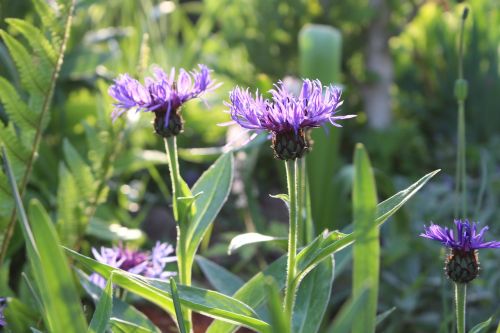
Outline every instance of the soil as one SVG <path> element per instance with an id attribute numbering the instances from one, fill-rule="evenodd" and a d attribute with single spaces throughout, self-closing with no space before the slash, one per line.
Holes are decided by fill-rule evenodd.
<path id="1" fill-rule="evenodd" d="M 177 333 L 178 330 L 173 320 L 170 315 L 158 307 L 152 304 L 138 304 L 134 306 L 142 312 L 164 333 Z M 213 320 L 213 319 L 197 313 L 193 313 L 193 319 L 194 333 L 204 333 Z M 236 331 L 238 333 L 252 333 L 255 331 L 245 328 L 241 328 Z"/>

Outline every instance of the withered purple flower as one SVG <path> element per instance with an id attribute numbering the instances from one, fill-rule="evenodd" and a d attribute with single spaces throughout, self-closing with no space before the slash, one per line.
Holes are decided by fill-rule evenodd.
<path id="1" fill-rule="evenodd" d="M 172 255 L 174 249 L 170 244 L 166 243 L 157 242 L 151 252 L 147 252 L 128 249 L 122 245 L 111 248 L 101 247 L 100 252 L 92 247 L 92 252 L 96 260 L 107 265 L 127 271 L 131 273 L 141 275 L 146 277 L 155 278 L 166 279 L 176 274 L 174 272 L 164 271 L 167 263 L 176 261 L 177 257 Z M 101 275 L 94 273 L 90 276 L 90 281 L 104 289 L 106 281 Z"/>
<path id="2" fill-rule="evenodd" d="M 342 127 L 337 121 L 354 117 L 356 115 L 347 115 L 341 116 L 337 115 L 338 109 L 342 104 L 340 88 L 332 86 L 323 87 L 319 80 L 304 79 L 298 96 L 291 93 L 280 80 L 270 92 L 271 99 L 264 99 L 258 91 L 253 95 L 247 90 L 237 87 L 230 92 L 230 102 L 225 104 L 229 107 L 229 112 L 233 121 L 248 130 L 269 131 L 272 136 L 273 147 L 276 157 L 285 160 L 291 160 L 302 157 L 310 147 L 310 143 L 307 137 L 307 129 L 319 127 L 328 122 L 337 127 Z"/>
<path id="3" fill-rule="evenodd" d="M 204 65 L 199 65 L 199 70 L 195 70 L 188 72 L 181 68 L 176 80 L 175 70 L 173 67 L 168 75 L 161 68 L 157 67 L 153 69 L 153 77 L 146 77 L 144 85 L 132 78 L 127 74 L 120 75 L 114 82 L 116 83 L 109 88 L 108 92 L 117 102 L 114 104 L 115 108 L 112 114 L 114 120 L 128 110 L 135 109 L 138 111 L 151 112 L 155 113 L 154 128 L 156 133 L 163 137 L 169 137 L 179 134 L 183 128 L 183 121 L 180 114 L 181 106 L 186 102 L 194 98 L 199 97 L 204 93 L 218 88 L 220 84 L 215 83 L 211 78 L 210 74 L 211 70 Z"/>
<path id="4" fill-rule="evenodd" d="M 445 270 L 449 278 L 458 283 L 468 283 L 478 276 L 479 272 L 479 268 L 478 249 L 489 248 L 500 248 L 500 241 L 484 241 L 484 235 L 489 228 L 485 226 L 478 232 L 476 222 L 471 223 L 467 220 L 454 220 L 456 233 L 451 229 L 432 224 L 428 227 L 424 226 L 425 232 L 419 236 L 437 241 L 446 247 L 450 249 L 450 253 L 446 259 Z"/>

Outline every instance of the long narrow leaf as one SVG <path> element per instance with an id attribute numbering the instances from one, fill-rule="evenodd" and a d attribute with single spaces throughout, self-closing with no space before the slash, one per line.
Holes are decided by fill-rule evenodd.
<path id="1" fill-rule="evenodd" d="M 356 240 L 353 246 L 353 298 L 357 298 L 365 289 L 368 285 L 368 299 L 357 312 L 357 320 L 353 323 L 353 333 L 366 333 L 375 332 L 378 291 L 380 257 L 379 230 L 375 218 L 377 201 L 377 197 L 374 177 L 368 155 L 363 145 L 359 144 L 355 148 L 354 164 L 355 170 L 353 187 L 354 236 Z"/>
<path id="2" fill-rule="evenodd" d="M 327 332 L 330 333 L 347 333 L 351 332 L 353 324 L 357 319 L 357 314 L 362 308 L 364 304 L 368 299 L 368 291 L 365 287 L 355 298 L 351 299 L 344 305 L 336 316 L 332 324 Z"/>
<path id="3" fill-rule="evenodd" d="M 180 333 L 186 333 L 186 327 L 185 329 L 184 319 L 182 314 L 182 310 L 178 293 L 177 285 L 176 284 L 174 278 L 170 278 L 170 284 L 171 292 L 173 300 L 177 321 Z"/>
<path id="4" fill-rule="evenodd" d="M 277 281 L 282 289 L 284 286 L 285 280 L 286 256 L 283 256 L 274 262 L 263 271 L 257 274 L 237 291 L 233 296 L 235 298 L 254 308 L 259 307 L 266 300 L 268 296 L 262 286 L 266 276 L 271 276 Z M 350 234 L 339 239 L 336 237 L 327 238 L 325 242 L 321 242 L 321 235 L 299 253 L 297 257 L 298 261 L 298 266 L 305 270 L 309 270 L 320 262 L 328 257 L 353 243 L 355 238 Z M 390 217 L 395 213 L 429 181 L 429 180 L 440 171 L 436 170 L 427 174 L 407 188 L 397 193 L 377 206 L 377 217 L 376 222 L 379 227 Z M 207 333 L 232 333 L 236 326 L 223 322 L 215 321 L 208 328 Z M 302 252 L 310 250 L 311 245 L 318 247 L 313 252 L 314 256 L 302 256 Z"/>
<path id="5" fill-rule="evenodd" d="M 269 324 L 261 320 L 257 314 L 247 305 L 238 300 L 213 291 L 198 288 L 179 285 L 179 296 L 182 306 L 206 315 L 210 317 L 245 326 L 256 330 L 260 332 L 269 332 Z M 69 254 L 79 262 L 108 279 L 113 272 L 113 283 L 134 293 L 162 307 L 166 310 L 172 313 L 174 309 L 169 283 L 165 281 L 157 279 L 151 279 L 132 274 L 98 262 L 69 249 L 66 249 Z"/>
<path id="6" fill-rule="evenodd" d="M 112 279 L 113 275 L 111 274 L 110 278 L 107 281 L 105 288 L 101 294 L 100 299 L 97 305 L 88 330 L 88 333 L 96 333 L 105 332 L 109 322 L 111 316 L 113 304 L 113 299 L 112 292 L 113 294 Z"/>
<path id="7" fill-rule="evenodd" d="M 30 203 L 29 217 L 31 224 L 29 222 L 16 185 L 12 171 L 5 149 L 2 146 L 2 154 L 5 170 L 9 180 L 21 221 L 21 226 L 25 240 L 29 260 L 35 281 L 45 309 L 43 314 L 45 323 L 51 332 L 60 333 L 82 332 L 86 330 L 86 323 L 78 294 L 71 275 L 69 264 L 60 247 L 58 237 L 52 222 L 39 202 L 34 200 Z"/>

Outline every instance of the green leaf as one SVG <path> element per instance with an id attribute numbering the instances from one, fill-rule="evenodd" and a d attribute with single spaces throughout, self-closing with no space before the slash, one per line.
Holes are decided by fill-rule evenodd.
<path id="1" fill-rule="evenodd" d="M 281 245 L 284 245 L 286 248 L 287 241 L 287 237 L 277 237 L 265 235 L 257 233 L 246 233 L 235 236 L 231 241 L 228 248 L 228 255 L 231 255 L 235 251 L 244 246 L 247 245 L 265 242 L 277 242 Z"/>
<path id="2" fill-rule="evenodd" d="M 9 25 L 22 34 L 26 39 L 32 48 L 35 53 L 42 59 L 41 65 L 51 68 L 55 67 L 57 59 L 57 52 L 53 48 L 50 42 L 40 30 L 31 24 L 26 21 L 19 19 L 13 18 L 9 18 L 5 20 Z"/>
<path id="3" fill-rule="evenodd" d="M 107 281 L 105 288 L 101 294 L 99 302 L 98 302 L 87 332 L 90 333 L 96 333 L 105 332 L 109 322 L 111 316 L 113 304 L 113 298 L 112 294 L 113 292 L 113 288 L 112 279 L 113 275 L 112 272 L 110 277 Z"/>
<path id="4" fill-rule="evenodd" d="M 341 250 L 354 242 L 354 238 L 352 234 L 347 235 L 335 232 L 327 237 L 320 235 L 297 255 L 297 263 L 299 268 L 304 271 L 308 271 L 320 262 L 332 254 Z M 262 287 L 265 276 L 272 276 L 283 289 L 285 283 L 286 261 L 286 256 L 282 256 L 263 271 L 256 275 L 238 290 L 233 296 L 235 298 L 254 308 L 259 306 L 266 300 L 267 296 Z M 380 226 L 400 208 L 406 202 L 422 188 L 440 170 L 436 170 L 426 175 L 404 190 L 397 193 L 377 206 L 377 217 L 376 222 Z M 214 322 L 208 328 L 207 333 L 230 333 L 234 330 L 235 325 L 219 322 Z"/>
<path id="5" fill-rule="evenodd" d="M 396 310 L 396 307 L 393 307 L 389 309 L 382 313 L 381 313 L 378 315 L 377 316 L 376 324 L 377 326 L 382 322 L 391 314 Z"/>
<path id="6" fill-rule="evenodd" d="M 183 317 L 182 310 L 178 293 L 177 285 L 176 284 L 174 278 L 170 278 L 170 286 L 175 310 L 176 318 L 178 325 L 180 333 L 187 333 L 186 330 Z"/>
<path id="7" fill-rule="evenodd" d="M 148 327 L 144 327 L 131 322 L 126 321 L 119 318 L 114 317 L 110 319 L 110 325 L 112 329 L 112 332 L 133 333 L 148 333 L 155 332 L 157 331 L 153 331 Z"/>
<path id="8" fill-rule="evenodd" d="M 225 269 L 225 268 L 207 259 L 200 256 L 196 256 L 196 261 L 200 267 L 205 276 L 214 288 L 218 291 L 224 294 L 229 296 L 234 294 L 244 283 L 239 277 Z"/>
<path id="9" fill-rule="evenodd" d="M 4 315 L 10 332 L 27 332 L 31 326 L 36 326 L 39 319 L 39 315 L 35 311 L 25 304 L 16 298 L 8 298 L 7 305 L 4 310 Z"/>
<path id="10" fill-rule="evenodd" d="M 318 332 L 325 312 L 329 303 L 334 275 L 334 262 L 332 257 L 332 260 L 325 260 L 313 269 L 304 279 L 300 284 L 297 294 L 293 313 L 292 332 L 297 333 L 313 333 Z"/>
<path id="11" fill-rule="evenodd" d="M 329 333 L 350 333 L 355 321 L 358 320 L 357 314 L 361 311 L 364 305 L 368 300 L 368 289 L 364 288 L 357 296 L 347 301 L 342 307 L 336 316 L 331 326 L 327 331 Z"/>
<path id="12" fill-rule="evenodd" d="M 33 65 L 34 63 L 33 58 L 29 51 L 18 41 L 8 34 L 8 33 L 0 29 L 0 35 L 8 49 L 12 59 L 13 59 L 20 73 L 21 80 L 22 84 L 29 92 L 43 95 L 46 92 L 49 82 L 45 80 L 45 77 L 39 75 L 39 71 L 51 71 L 52 68 L 48 68 L 40 69 Z"/>
<path id="13" fill-rule="evenodd" d="M 251 328 L 258 331 L 265 332 L 269 332 L 269 324 L 261 320 L 255 312 L 247 305 L 235 299 L 213 291 L 198 288 L 179 285 L 179 296 L 182 306 L 186 307 L 210 317 L 226 321 Z M 66 249 L 69 254 L 79 262 L 101 275 L 107 279 L 113 272 L 113 283 L 138 295 L 158 305 L 171 313 L 173 312 L 173 305 L 169 282 L 154 279 L 144 278 L 112 267 L 98 262 L 69 249 Z"/>
<path id="14" fill-rule="evenodd" d="M 81 199 L 79 189 L 73 176 L 67 169 L 65 165 L 62 162 L 59 167 L 59 184 L 57 194 L 58 213 L 57 218 L 57 229 L 63 245 L 70 247 L 74 245 L 79 238 L 82 228 L 81 211 L 79 211 L 79 204 Z"/>
<path id="15" fill-rule="evenodd" d="M 10 120 L 16 123 L 19 127 L 25 131 L 29 131 L 34 132 L 36 125 L 36 113 L 32 112 L 28 106 L 21 98 L 16 90 L 13 85 L 4 78 L 0 76 L 0 100 L 4 106 L 6 112 Z"/>
<path id="16" fill-rule="evenodd" d="M 233 156 L 230 152 L 223 155 L 207 170 L 203 174 L 193 187 L 191 193 L 204 193 L 196 201 L 196 211 L 189 223 L 184 244 L 187 244 L 188 248 L 187 251 L 188 259 L 192 261 L 199 245 L 204 235 L 219 212 L 228 197 L 232 183 L 233 175 Z"/>
<path id="17" fill-rule="evenodd" d="M 117 223 L 113 223 L 109 224 L 97 218 L 93 218 L 88 225 L 86 229 L 86 234 L 97 238 L 102 240 L 111 241 L 122 241 L 127 242 L 143 240 L 145 236 L 142 230 L 133 228 L 128 228 Z"/>
<path id="18" fill-rule="evenodd" d="M 481 332 L 490 326 L 492 320 L 492 316 L 485 321 L 481 323 L 478 324 L 472 328 L 469 332 L 470 333 L 479 333 Z"/>
<path id="19" fill-rule="evenodd" d="M 357 313 L 357 319 L 354 323 L 353 328 L 353 332 L 364 333 L 375 331 L 379 280 L 380 257 L 379 229 L 376 223 L 375 218 L 377 202 L 377 196 L 374 177 L 368 155 L 363 145 L 358 144 L 355 150 L 354 163 L 355 171 L 353 183 L 353 192 L 354 236 L 356 240 L 353 246 L 353 298 L 357 298 L 365 289 L 368 285 L 368 299 Z"/>
<path id="20" fill-rule="evenodd" d="M 93 196 L 96 190 L 96 184 L 90 166 L 84 161 L 76 150 L 66 138 L 63 143 L 63 149 L 65 157 L 66 162 L 78 186 L 80 193 L 80 197 L 85 200 L 87 200 Z"/>
<path id="21" fill-rule="evenodd" d="M 286 256 L 282 256 L 267 267 L 264 271 L 257 274 L 240 288 L 233 296 L 233 298 L 237 299 L 248 305 L 252 308 L 255 309 L 262 305 L 269 295 L 268 291 L 263 287 L 269 277 L 273 278 L 277 284 L 280 290 L 284 288 L 285 284 L 285 276 L 287 261 Z M 206 333 L 230 333 L 234 331 L 236 325 L 218 321 L 214 321 L 208 328 Z"/>
<path id="22" fill-rule="evenodd" d="M 266 285 L 265 286 L 269 295 L 268 307 L 271 319 L 271 325 L 273 333 L 281 333 L 290 332 L 290 320 L 286 316 L 284 312 L 282 307 L 283 301 L 280 296 L 280 289 L 277 284 L 275 280 L 269 277 L 266 281 Z"/>
<path id="23" fill-rule="evenodd" d="M 29 212 L 29 222 L 19 195 L 9 161 L 5 149 L 1 148 L 5 168 L 16 203 L 27 250 L 29 260 L 37 288 L 40 294 L 45 310 L 43 314 L 46 326 L 51 332 L 60 333 L 82 332 L 86 330 L 86 323 L 80 303 L 79 297 L 70 271 L 69 264 L 60 247 L 56 232 L 52 222 L 39 202 L 35 200 L 31 201 Z"/>
<path id="24" fill-rule="evenodd" d="M 112 324 L 113 319 L 118 320 L 122 323 L 130 324 L 133 327 L 141 327 L 149 332 L 160 333 L 160 331 L 144 314 L 131 305 L 115 297 L 113 300 L 112 312 L 110 322 Z M 82 286 L 86 292 L 93 300 L 96 304 L 98 302 L 102 293 L 102 289 L 91 282 L 90 281 L 88 276 L 80 270 L 76 269 L 76 272 Z"/>

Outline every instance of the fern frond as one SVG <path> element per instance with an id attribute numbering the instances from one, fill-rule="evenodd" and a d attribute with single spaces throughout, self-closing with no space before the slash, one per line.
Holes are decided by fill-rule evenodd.
<path id="1" fill-rule="evenodd" d="M 81 197 L 80 196 L 78 186 L 73 176 L 62 162 L 59 168 L 59 182 L 57 198 L 58 218 L 57 227 L 61 241 L 65 246 L 72 247 L 77 241 L 82 229 L 81 222 L 81 210 L 79 207 Z"/>
<path id="2" fill-rule="evenodd" d="M 70 143 L 70 142 L 64 139 L 63 148 L 66 162 L 78 186 L 80 194 L 83 199 L 88 200 L 93 196 L 96 190 L 96 182 L 93 176 L 91 168 L 85 162 L 76 150 Z"/>
<path id="3" fill-rule="evenodd" d="M 50 81 L 46 81 L 46 78 L 42 76 L 36 75 L 36 63 L 34 63 L 34 59 L 23 45 L 3 30 L 0 30 L 0 34 L 11 55 L 11 57 L 14 61 L 20 73 L 21 81 L 22 85 L 30 92 L 44 94 Z"/>
<path id="4" fill-rule="evenodd" d="M 21 131 L 27 131 L 34 132 L 36 129 L 36 125 L 37 117 L 36 113 L 32 112 L 28 106 L 21 98 L 16 90 L 12 84 L 2 77 L 0 77 L 0 101 L 4 106 L 5 111 L 9 117 L 9 119 L 15 123 L 19 126 Z"/>
<path id="5" fill-rule="evenodd" d="M 31 152 L 29 149 L 24 146 L 18 138 L 15 130 L 12 124 L 9 124 L 7 127 L 0 126 L 0 141 L 5 147 L 10 157 L 12 166 L 16 181 L 20 180 L 24 174 Z"/>
<path id="6" fill-rule="evenodd" d="M 52 46 L 50 42 L 40 30 L 28 22 L 20 19 L 9 18 L 5 21 L 12 27 L 24 36 L 32 48 L 35 53 L 43 59 L 43 65 L 51 68 L 55 67 L 57 59 L 57 53 Z"/>

